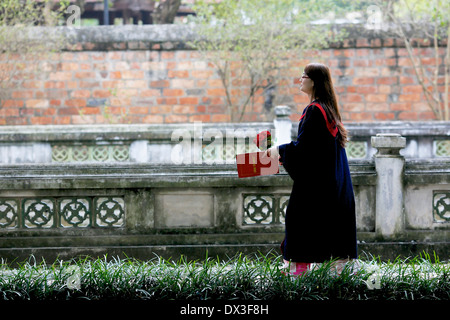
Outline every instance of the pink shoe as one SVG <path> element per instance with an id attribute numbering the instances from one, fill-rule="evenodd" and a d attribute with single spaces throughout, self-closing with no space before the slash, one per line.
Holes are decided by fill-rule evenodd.
<path id="1" fill-rule="evenodd" d="M 289 270 L 288 274 L 296 276 L 300 276 L 309 270 L 310 270 L 311 263 L 291 262 L 284 260 L 284 266 L 286 269 L 289 268 Z M 286 275 L 288 273 L 282 272 L 282 274 Z"/>

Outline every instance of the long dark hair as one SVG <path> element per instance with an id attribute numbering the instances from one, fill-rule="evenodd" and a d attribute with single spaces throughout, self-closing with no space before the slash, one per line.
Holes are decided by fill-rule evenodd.
<path id="1" fill-rule="evenodd" d="M 344 127 L 341 121 L 341 117 L 335 93 L 329 68 L 325 65 L 320 63 L 310 63 L 305 67 L 304 72 L 314 83 L 312 91 L 311 99 L 320 102 L 322 106 L 324 106 L 330 121 L 335 121 L 337 127 L 339 132 L 338 136 L 338 140 L 342 147 L 345 147 L 347 140 L 347 131 Z"/>

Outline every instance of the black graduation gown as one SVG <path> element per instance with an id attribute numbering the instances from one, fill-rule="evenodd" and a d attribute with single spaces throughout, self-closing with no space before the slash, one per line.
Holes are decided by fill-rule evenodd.
<path id="1" fill-rule="evenodd" d="M 280 161 L 294 182 L 286 212 L 285 225 L 285 238 L 280 246 L 285 260 L 296 262 L 321 262 L 334 259 L 357 258 L 356 222 L 355 215 L 355 203 L 353 190 L 346 152 L 337 140 L 337 128 L 327 120 L 324 111 L 313 103 L 305 108 L 299 126 L 297 140 L 279 146 Z"/>

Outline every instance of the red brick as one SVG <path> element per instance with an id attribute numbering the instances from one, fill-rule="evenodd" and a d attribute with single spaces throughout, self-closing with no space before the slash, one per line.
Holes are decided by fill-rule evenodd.
<path id="1" fill-rule="evenodd" d="M 191 72 L 191 76 L 194 78 L 203 79 L 207 79 L 211 77 L 214 73 L 212 70 L 192 70 Z"/>
<path id="2" fill-rule="evenodd" d="M 178 123 L 187 122 L 187 118 L 188 119 L 186 115 L 166 115 L 164 119 L 166 123 Z"/>
<path id="3" fill-rule="evenodd" d="M 364 38 L 358 38 L 356 41 L 356 47 L 368 47 L 369 45 L 368 39 Z"/>
<path id="4" fill-rule="evenodd" d="M 123 79 L 143 79 L 144 77 L 144 73 L 143 71 L 131 70 L 123 70 L 125 71 L 121 71 L 121 75 Z"/>
<path id="5" fill-rule="evenodd" d="M 78 98 L 89 98 L 91 95 L 91 91 L 87 90 L 76 90 L 71 93 L 71 97 Z"/>
<path id="6" fill-rule="evenodd" d="M 0 117 L 17 117 L 21 114 L 19 114 L 19 109 L 15 108 L 0 108 Z"/>
<path id="7" fill-rule="evenodd" d="M 392 86 L 386 85 L 382 85 L 378 86 L 378 92 L 384 94 L 390 94 L 392 91 Z"/>
<path id="8" fill-rule="evenodd" d="M 63 71 L 76 71 L 80 69 L 80 65 L 78 63 L 70 62 L 63 62 L 60 64 L 62 72 Z"/>
<path id="9" fill-rule="evenodd" d="M 93 97 L 96 98 L 109 98 L 111 96 L 111 92 L 108 90 L 94 90 L 92 94 Z"/>
<path id="10" fill-rule="evenodd" d="M 398 119 L 401 120 L 415 120 L 413 121 L 419 120 L 417 112 L 402 112 L 398 115 Z"/>
<path id="11" fill-rule="evenodd" d="M 167 64 L 167 70 L 172 70 L 176 69 L 177 63 L 172 61 L 168 61 Z"/>
<path id="12" fill-rule="evenodd" d="M 196 112 L 198 113 L 202 113 L 206 112 L 206 107 L 205 105 L 201 105 L 196 107 Z"/>
<path id="13" fill-rule="evenodd" d="M 12 98 L 15 99 L 26 99 L 33 98 L 34 94 L 34 91 L 28 90 L 25 90 L 21 91 L 13 91 L 11 95 Z"/>
<path id="14" fill-rule="evenodd" d="M 422 121 L 429 120 L 436 120 L 436 116 L 435 115 L 432 111 L 427 111 L 429 112 L 420 112 L 418 116 L 418 120 Z"/>
<path id="15" fill-rule="evenodd" d="M 96 77 L 94 72 L 86 71 L 82 72 L 76 72 L 75 74 L 75 78 L 84 79 L 95 79 Z"/>
<path id="16" fill-rule="evenodd" d="M 195 106 L 185 105 L 174 105 L 172 109 L 173 109 L 173 112 L 178 114 L 182 113 L 183 114 L 190 114 L 195 113 Z"/>
<path id="17" fill-rule="evenodd" d="M 398 65 L 400 66 L 404 66 L 408 67 L 413 66 L 411 59 L 408 57 L 404 57 L 406 58 L 399 58 L 398 61 Z"/>
<path id="18" fill-rule="evenodd" d="M 58 115 L 64 115 L 62 116 L 73 115 L 77 115 L 81 112 L 80 111 L 78 108 L 74 107 L 63 107 L 58 109 Z"/>
<path id="19" fill-rule="evenodd" d="M 86 105 L 86 100 L 84 99 L 70 99 L 65 101 L 65 105 L 69 107 L 85 107 Z"/>
<path id="20" fill-rule="evenodd" d="M 98 107 L 85 107 L 80 110 L 80 114 L 85 115 L 101 114 L 100 108 Z"/>
<path id="21" fill-rule="evenodd" d="M 48 100 L 38 99 L 34 99 L 30 100 L 27 100 L 26 103 L 25 102 L 27 108 L 46 108 L 49 106 L 49 102 Z"/>
<path id="22" fill-rule="evenodd" d="M 161 59 L 164 60 L 169 60 L 174 59 L 175 53 L 173 51 L 167 52 L 169 51 L 163 51 L 161 54 Z"/>
<path id="23" fill-rule="evenodd" d="M 362 77 L 357 77 L 353 78 L 353 84 L 356 85 L 367 85 L 374 84 L 374 78 Z"/>
<path id="24" fill-rule="evenodd" d="M 0 118 L 0 125 L 26 125 L 30 123 L 27 123 L 27 119 L 23 117 L 17 118 L 19 117 L 11 117 L 9 118 Z"/>
<path id="25" fill-rule="evenodd" d="M 230 121 L 230 119 L 229 115 L 225 114 L 215 114 L 211 116 L 213 117 L 212 118 L 211 121 L 214 122 L 226 122 Z"/>
<path id="26" fill-rule="evenodd" d="M 64 89 L 66 85 L 67 84 L 63 81 L 48 81 L 44 83 L 44 88 L 47 89 Z"/>
<path id="27" fill-rule="evenodd" d="M 139 88 L 144 89 L 148 88 L 148 82 L 145 80 L 126 80 L 124 83 L 124 87 L 129 88 Z"/>
<path id="28" fill-rule="evenodd" d="M 144 89 L 146 90 L 141 90 L 140 95 L 140 97 L 157 97 L 161 96 L 161 94 L 160 90 L 152 89 Z"/>
<path id="29" fill-rule="evenodd" d="M 402 92 L 406 94 L 411 93 L 422 93 L 422 86 L 420 85 L 411 85 L 409 86 L 403 86 L 402 88 Z"/>
<path id="30" fill-rule="evenodd" d="M 31 124 L 36 125 L 47 125 L 52 124 L 52 120 L 54 120 L 50 117 L 32 117 L 31 120 Z"/>
<path id="31" fill-rule="evenodd" d="M 165 96 L 172 97 L 176 96 L 180 96 L 184 95 L 184 90 L 180 89 L 164 89 L 163 94 Z"/>
<path id="32" fill-rule="evenodd" d="M 40 89 L 42 86 L 42 81 L 30 80 L 26 80 L 22 82 L 22 86 L 23 88 L 32 89 Z"/>
<path id="33" fill-rule="evenodd" d="M 109 74 L 109 78 L 112 79 L 121 79 L 122 77 L 122 72 L 120 71 L 111 71 Z"/>
<path id="34" fill-rule="evenodd" d="M 207 114 L 201 114 L 199 115 L 192 115 L 189 117 L 189 121 L 192 122 L 197 121 L 206 122 L 210 122 L 211 120 L 211 116 Z"/>
<path id="35" fill-rule="evenodd" d="M 22 100 L 3 100 L 1 106 L 1 107 L 6 108 L 11 108 L 16 107 L 14 108 L 19 108 L 23 107 L 24 103 Z"/>
<path id="36" fill-rule="evenodd" d="M 102 81 L 102 88 L 109 88 L 107 89 L 113 88 L 117 88 L 121 86 L 122 82 L 117 80 L 113 81 Z"/>
<path id="37" fill-rule="evenodd" d="M 59 81 L 71 80 L 72 78 L 72 72 L 50 72 L 48 75 L 48 79 L 50 80 Z"/>
<path id="38" fill-rule="evenodd" d="M 391 76 L 393 77 L 381 77 L 376 79 L 376 83 L 379 85 L 391 85 L 399 83 L 397 77 Z"/>
<path id="39" fill-rule="evenodd" d="M 157 100 L 157 104 L 168 105 L 173 105 L 178 103 L 178 98 L 174 97 L 170 97 L 172 98 L 158 98 Z"/>
<path id="40" fill-rule="evenodd" d="M 179 104 L 184 105 L 197 105 L 199 102 L 199 98 L 195 97 L 184 97 L 179 99 Z"/>
<path id="41" fill-rule="evenodd" d="M 386 102 L 387 100 L 387 95 L 385 94 L 369 94 L 364 98 L 369 102 Z"/>
<path id="42" fill-rule="evenodd" d="M 415 83 L 415 81 L 413 77 L 409 76 L 400 76 L 400 84 L 411 84 Z"/>
<path id="43" fill-rule="evenodd" d="M 169 87 L 170 83 L 168 80 L 160 80 L 158 81 L 153 81 L 150 83 L 150 87 L 161 88 L 165 88 Z"/>
<path id="44" fill-rule="evenodd" d="M 340 97 L 339 99 L 343 102 L 350 102 L 348 103 L 357 102 L 362 102 L 363 100 L 362 96 L 358 94 L 343 94 L 345 95 L 340 95 Z"/>
<path id="45" fill-rule="evenodd" d="M 223 84 L 221 79 L 209 79 L 207 83 L 208 86 L 212 88 L 220 88 L 224 85 Z M 297 89 L 298 91 L 298 88 Z"/>
<path id="46" fill-rule="evenodd" d="M 207 91 L 207 95 L 210 96 L 218 96 L 223 97 L 221 96 L 226 96 L 226 92 L 225 89 L 208 89 Z"/>
<path id="47" fill-rule="evenodd" d="M 362 103 L 344 103 L 341 105 L 341 109 L 344 111 L 349 112 L 360 112 L 365 110 L 365 105 Z"/>
<path id="48" fill-rule="evenodd" d="M 175 78 L 171 80 L 171 87 L 174 88 L 192 89 L 197 88 L 200 86 L 201 86 L 198 82 L 196 85 L 195 80 L 189 79 L 177 78 Z"/>
<path id="49" fill-rule="evenodd" d="M 411 103 L 411 110 L 414 111 L 429 111 L 431 110 L 429 104 L 428 104 L 425 99 L 424 101 L 420 101 Z"/>
<path id="50" fill-rule="evenodd" d="M 170 70 L 168 72 L 168 77 L 171 78 L 188 78 L 189 76 L 189 72 L 185 70 L 180 71 Z"/>
<path id="51" fill-rule="evenodd" d="M 46 116 L 52 116 L 56 115 L 57 111 L 55 108 L 47 108 L 47 110 L 46 108 L 42 114 Z"/>
<path id="52" fill-rule="evenodd" d="M 369 112 L 360 112 L 356 113 L 349 113 L 350 115 L 350 120 L 353 121 L 363 121 L 361 122 L 368 121 L 372 121 L 373 119 L 373 113 Z"/>
<path id="53" fill-rule="evenodd" d="M 353 66 L 356 67 L 362 67 L 366 68 L 371 66 L 373 61 L 365 59 L 363 60 L 356 59 L 354 60 L 353 61 Z"/>
<path id="54" fill-rule="evenodd" d="M 356 93 L 363 95 L 374 94 L 376 94 L 378 91 L 378 87 L 376 86 L 357 86 L 356 89 Z"/>
<path id="55" fill-rule="evenodd" d="M 170 105 L 160 105 L 158 106 L 151 106 L 150 108 L 150 112 L 153 114 L 168 114 L 172 112 L 172 106 Z"/>
<path id="56" fill-rule="evenodd" d="M 149 107 L 145 107 L 135 106 L 134 107 L 130 107 L 129 111 L 131 115 L 132 114 L 148 114 L 149 112 Z"/>
<path id="57" fill-rule="evenodd" d="M 411 94 L 403 94 L 399 95 L 399 101 L 402 102 L 415 102 L 420 100 L 421 96 L 421 94 L 419 93 L 415 93 Z"/>
<path id="58" fill-rule="evenodd" d="M 391 110 L 394 111 L 404 111 L 411 110 L 411 105 L 407 103 L 391 103 L 390 106 Z"/>
<path id="59" fill-rule="evenodd" d="M 59 117 L 55 117 L 54 122 L 54 124 L 61 125 L 66 125 L 71 123 L 71 118 L 67 116 L 57 116 Z"/>

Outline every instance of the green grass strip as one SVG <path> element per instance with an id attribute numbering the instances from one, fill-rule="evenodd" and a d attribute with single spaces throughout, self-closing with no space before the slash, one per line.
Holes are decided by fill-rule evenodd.
<path id="1" fill-rule="evenodd" d="M 282 259 L 278 254 L 256 254 L 250 256 L 238 255 L 225 261 L 208 257 L 203 260 L 189 261 L 183 257 L 176 261 L 159 257 L 146 261 L 140 261 L 132 258 L 122 259 L 106 256 L 100 259 L 87 258 L 68 261 L 57 261 L 51 264 L 43 263 L 36 263 L 33 257 L 14 268 L 4 263 L 0 264 L 0 300 L 29 301 L 76 300 L 82 299 L 93 300 L 250 300 L 284 301 L 315 300 L 450 300 L 450 263 L 439 262 L 439 257 L 423 254 L 414 258 L 384 262 L 372 257 L 358 260 L 354 263 L 348 264 L 339 276 L 334 272 L 333 261 L 317 265 L 314 269 L 299 277 L 284 274 Z"/>

